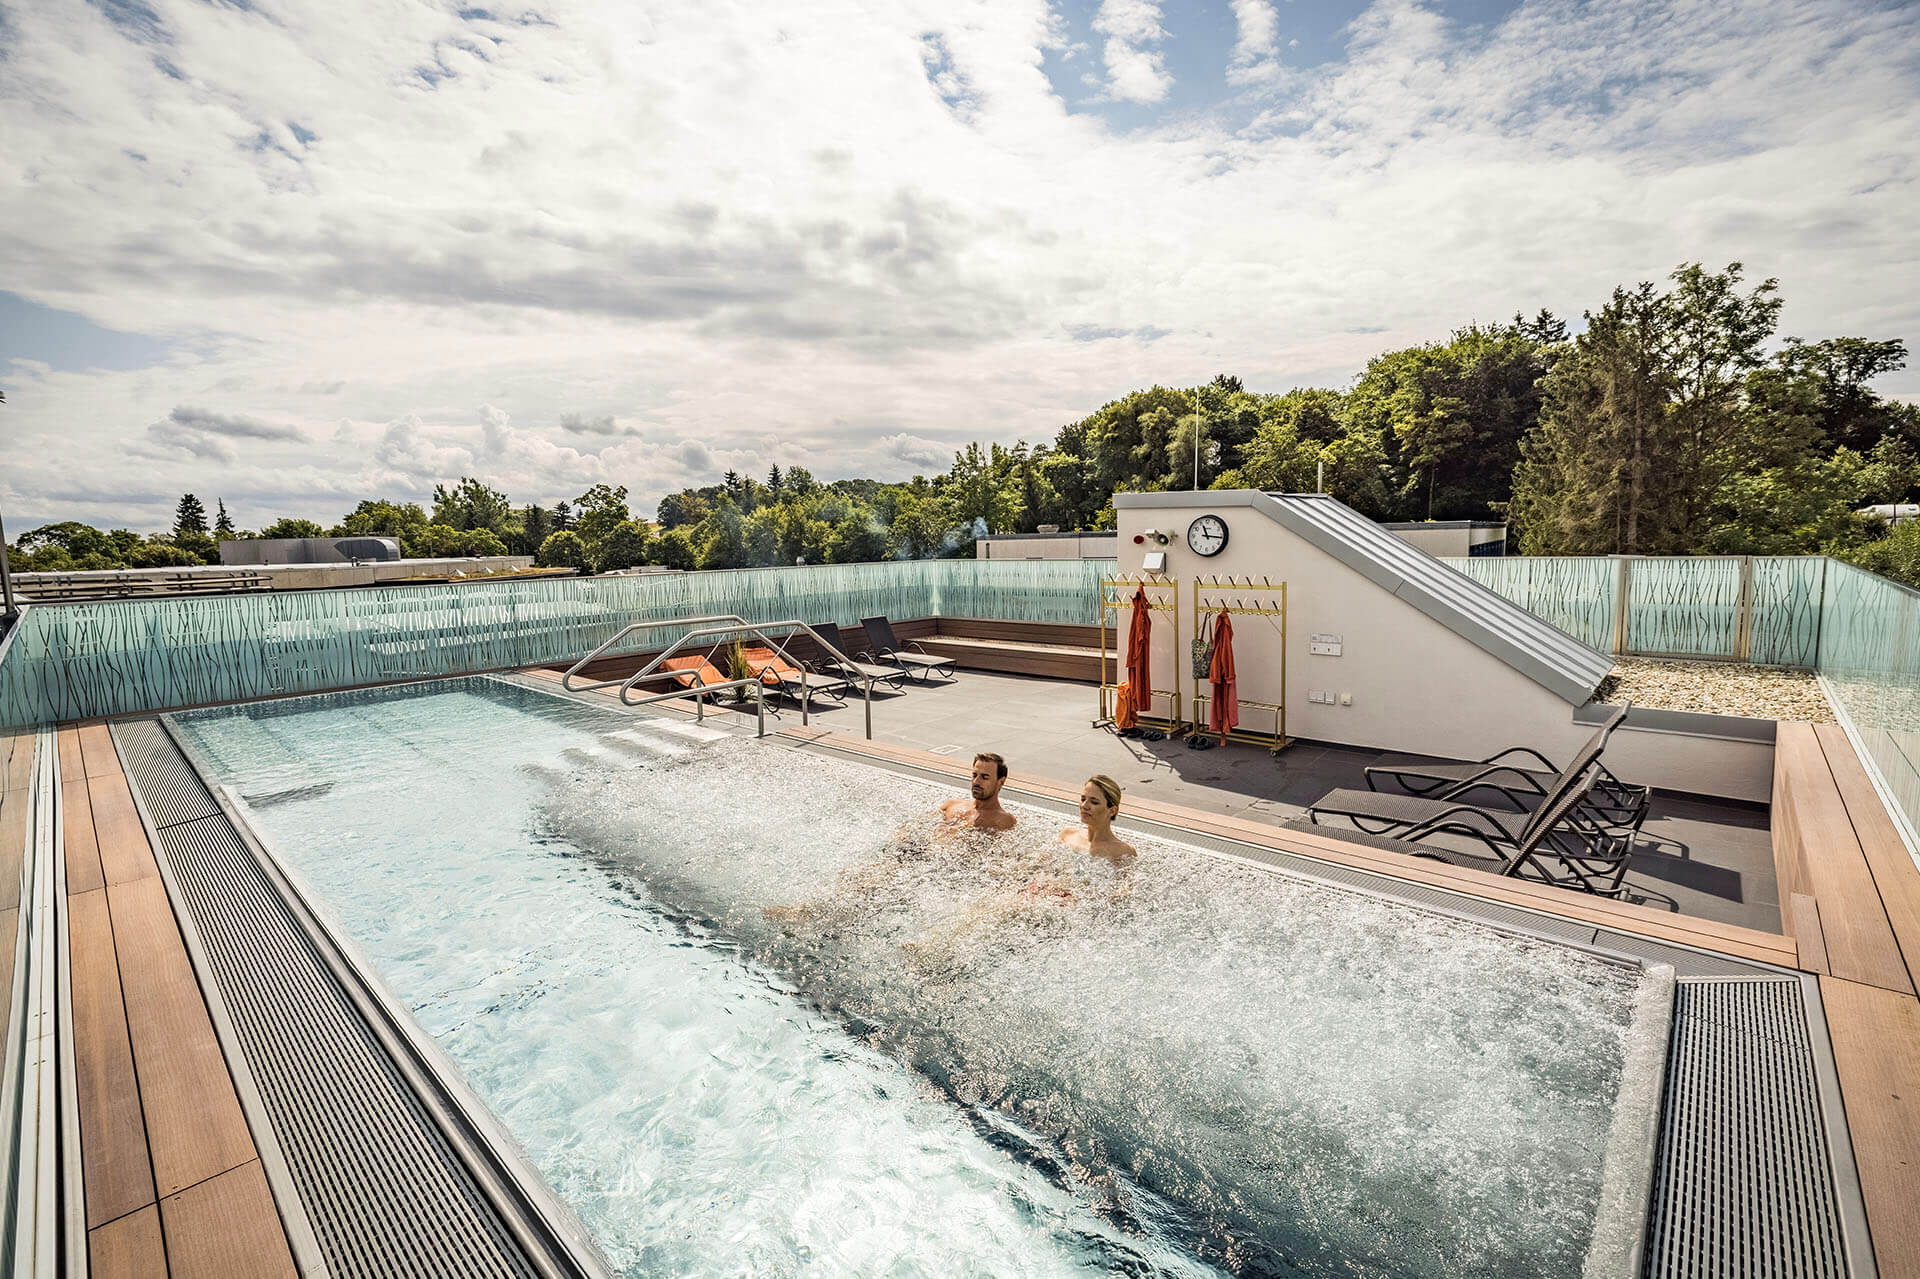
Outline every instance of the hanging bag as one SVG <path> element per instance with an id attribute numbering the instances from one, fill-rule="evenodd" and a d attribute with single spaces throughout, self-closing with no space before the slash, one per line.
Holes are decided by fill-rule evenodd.
<path id="1" fill-rule="evenodd" d="M 1202 632 L 1191 641 L 1192 676 L 1197 682 L 1208 679 L 1213 656 L 1212 619 L 1210 615 L 1201 624 Z"/>

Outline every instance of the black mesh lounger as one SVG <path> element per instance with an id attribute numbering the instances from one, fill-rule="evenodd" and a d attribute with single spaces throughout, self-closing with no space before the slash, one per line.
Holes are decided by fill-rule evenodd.
<path id="1" fill-rule="evenodd" d="M 1625 891 L 1624 876 L 1629 866 L 1634 842 L 1632 832 L 1607 832 L 1575 818 L 1584 797 L 1597 782 L 1597 765 L 1552 804 L 1533 815 L 1537 819 L 1515 846 L 1498 856 L 1491 857 L 1420 843 L 1419 836 L 1388 837 L 1363 831 L 1331 831 L 1315 825 L 1310 817 L 1288 823 L 1289 828 L 1334 834 L 1337 838 L 1414 857 L 1435 860 L 1500 876 L 1540 882 L 1616 898 Z M 1421 835 L 1451 833 L 1445 825 L 1423 831 Z"/>
<path id="2" fill-rule="evenodd" d="M 1369 790 L 1376 790 L 1379 778 L 1390 778 L 1413 795 L 1457 798 L 1482 788 L 1498 793 L 1519 809 L 1533 809 L 1562 772 L 1536 749 L 1514 746 L 1478 761 L 1439 761 L 1411 755 L 1388 756 L 1364 770 Z M 1622 781 L 1602 764 L 1599 777 L 1584 808 L 1601 825 L 1616 830 L 1638 830 L 1646 817 L 1652 788 Z M 1596 747 L 1595 758 L 1631 710 L 1631 701 L 1616 709 L 1596 730 L 1580 754 Z"/>
<path id="3" fill-rule="evenodd" d="M 803 631 L 792 634 L 784 643 L 790 657 L 798 659 L 805 668 L 817 673 L 830 673 L 844 676 L 853 682 L 863 684 L 870 679 L 877 686 L 901 687 L 907 674 L 899 667 L 884 666 L 852 660 L 843 663 L 826 650 L 808 633 Z M 814 628 L 838 637 L 838 628 L 827 624 Z"/>
<path id="4" fill-rule="evenodd" d="M 891 664 L 909 672 L 917 671 L 924 682 L 930 682 L 933 674 L 939 674 L 950 680 L 957 678 L 955 659 L 928 654 L 916 641 L 911 646 L 915 651 L 908 651 L 895 636 L 889 619 L 881 616 L 861 619 L 867 638 L 868 652 L 863 655 L 877 662 Z"/>
<path id="5" fill-rule="evenodd" d="M 1557 809 L 1567 792 L 1577 789 L 1584 800 L 1597 776 L 1595 763 L 1604 745 L 1604 735 L 1597 732 L 1566 768 L 1547 785 L 1538 806 L 1530 812 L 1495 787 L 1515 807 L 1491 807 L 1462 799 L 1461 795 L 1488 785 L 1484 782 L 1469 782 L 1433 798 L 1345 788 L 1329 792 L 1310 806 L 1309 814 L 1317 823 L 1323 815 L 1346 817 L 1356 828 L 1370 833 L 1417 839 L 1421 833 L 1447 831 L 1477 839 L 1498 857 L 1524 841 L 1536 822 Z M 1580 803 L 1575 804 L 1570 819 L 1598 827 L 1598 820 L 1582 815 Z"/>

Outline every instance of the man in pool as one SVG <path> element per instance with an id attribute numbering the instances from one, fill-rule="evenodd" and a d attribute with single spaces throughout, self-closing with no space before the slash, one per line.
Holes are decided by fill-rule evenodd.
<path id="1" fill-rule="evenodd" d="M 998 797 L 1008 775 L 1007 765 L 1002 756 L 994 753 L 980 753 L 973 758 L 969 799 L 954 798 L 942 804 L 938 811 L 944 822 L 991 832 L 1001 832 L 1014 829 L 1017 820 L 1000 805 Z"/>
<path id="2" fill-rule="evenodd" d="M 969 797 L 947 800 L 936 810 L 945 831 L 955 837 L 970 829 L 995 834 L 1014 829 L 1017 819 L 1000 804 L 998 797 L 1009 773 L 1004 758 L 997 753 L 981 753 L 973 758 Z M 873 861 L 841 873 L 837 886 L 839 891 L 871 892 L 902 871 L 907 863 L 929 855 L 928 842 L 913 836 L 909 825 L 900 832 L 891 848 Z M 794 923 L 815 914 L 816 904 L 808 903 L 795 906 L 769 906 L 762 910 L 767 919 Z"/>

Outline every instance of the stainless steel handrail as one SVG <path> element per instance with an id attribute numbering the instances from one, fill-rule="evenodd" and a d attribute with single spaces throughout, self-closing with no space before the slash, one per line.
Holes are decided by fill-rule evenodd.
<path id="1" fill-rule="evenodd" d="M 751 684 L 755 687 L 760 735 L 764 735 L 765 697 L 760 677 L 707 686 L 696 672 L 662 671 L 661 666 L 693 641 L 735 635 L 751 635 L 785 658 L 785 647 L 767 635 L 765 630 L 804 631 L 850 675 L 858 671 L 852 659 L 803 621 L 795 619 L 753 624 L 735 614 L 704 617 L 632 622 L 576 662 L 563 674 L 562 687 L 570 692 L 587 692 L 619 685 L 622 704 L 636 707 L 691 694 L 696 701 L 696 718 L 703 721 L 706 694 Z M 575 686 L 571 682 L 577 673 L 626 636 L 638 630 L 661 629 L 683 626 L 694 626 L 633 676 Z M 628 696 L 635 684 L 665 676 L 677 677 L 683 674 L 693 677 L 688 689 L 672 691 L 635 701 Z M 864 677 L 865 737 L 872 739 L 872 696 L 876 675 Z M 811 687 L 803 681 L 801 703 L 803 725 L 809 724 Z"/>

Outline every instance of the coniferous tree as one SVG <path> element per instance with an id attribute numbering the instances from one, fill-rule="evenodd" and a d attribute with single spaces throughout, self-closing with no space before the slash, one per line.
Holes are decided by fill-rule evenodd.
<path id="1" fill-rule="evenodd" d="M 205 507 L 193 493 L 185 493 L 177 504 L 174 531 L 176 536 L 182 534 L 206 534 L 208 529 Z"/>
<path id="2" fill-rule="evenodd" d="M 214 526 L 214 532 L 217 538 L 230 539 L 235 536 L 236 528 L 225 507 L 223 499 L 217 499 L 217 515 Z"/>

